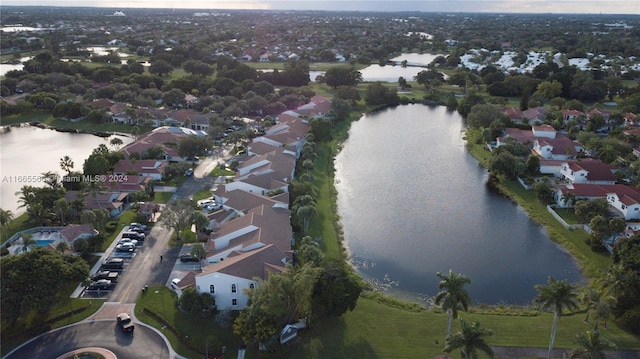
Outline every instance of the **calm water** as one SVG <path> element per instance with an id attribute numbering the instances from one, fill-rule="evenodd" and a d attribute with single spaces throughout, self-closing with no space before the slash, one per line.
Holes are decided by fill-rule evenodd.
<path id="1" fill-rule="evenodd" d="M 422 67 L 412 67 L 392 66 L 388 65 L 384 66 L 379 66 L 377 63 L 366 67 L 360 71 L 365 82 L 373 82 L 377 81 L 386 82 L 397 82 L 399 77 L 403 77 L 409 81 L 414 81 L 414 77 L 420 72 L 427 69 Z M 401 61 L 406 60 L 410 63 L 429 65 L 439 54 L 434 54 L 404 53 L 391 59 L 391 61 Z M 325 71 L 315 71 L 314 70 L 310 71 L 310 80 L 315 82 L 317 75 L 324 75 Z M 344 66 L 349 66 L 345 62 Z"/>
<path id="2" fill-rule="evenodd" d="M 48 171 L 53 171 L 60 174 L 64 174 L 59 165 L 60 159 L 66 155 L 70 156 L 74 163 L 74 170 L 81 171 L 84 162 L 95 148 L 102 144 L 108 145 L 109 149 L 113 149 L 108 142 L 115 137 L 103 138 L 88 134 L 82 134 L 66 133 L 34 127 L 16 127 L 5 133 L 0 133 L 0 208 L 11 211 L 15 214 L 24 213 L 24 208 L 18 208 L 16 192 L 20 190 L 23 185 L 30 185 L 39 187 L 44 186 L 44 183 L 23 176 L 36 176 Z M 117 136 L 126 144 L 132 141 L 132 138 Z"/>
<path id="3" fill-rule="evenodd" d="M 338 204 L 346 239 L 354 263 L 364 277 L 384 282 L 385 276 L 400 283 L 394 290 L 406 298 L 417 298 L 423 295 L 434 296 L 437 292 L 437 272 L 455 271 L 469 276 L 473 282 L 468 288 L 475 303 L 497 303 L 526 304 L 536 296 L 534 284 L 544 284 L 550 275 L 573 282 L 582 280 L 578 267 L 569 255 L 549 239 L 543 228 L 533 222 L 522 209 L 509 200 L 489 190 L 487 186 L 487 172 L 464 148 L 462 118 L 456 113 L 450 113 L 443 107 L 432 108 L 420 105 L 408 105 L 365 116 L 353 124 L 343 149 L 336 159 L 336 185 L 338 192 Z"/>

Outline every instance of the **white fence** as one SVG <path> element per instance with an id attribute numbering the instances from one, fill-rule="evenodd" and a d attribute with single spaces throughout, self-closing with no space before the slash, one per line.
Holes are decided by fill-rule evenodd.
<path id="1" fill-rule="evenodd" d="M 559 214 L 555 212 L 554 208 L 549 205 L 547 205 L 547 211 L 562 225 L 566 228 L 571 230 L 580 229 L 584 230 L 585 231 L 590 234 L 592 233 L 592 230 L 588 225 L 584 224 L 573 224 L 571 225 L 566 222 Z"/>

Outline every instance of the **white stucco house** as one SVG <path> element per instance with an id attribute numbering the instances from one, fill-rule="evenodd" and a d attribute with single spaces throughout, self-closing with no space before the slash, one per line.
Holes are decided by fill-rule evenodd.
<path id="1" fill-rule="evenodd" d="M 625 193 L 615 193 L 615 192 L 607 194 L 607 200 L 611 206 L 621 213 L 625 220 L 635 220 L 640 219 L 640 192 L 634 189 L 633 189 Z"/>
<path id="2" fill-rule="evenodd" d="M 215 297 L 215 304 L 218 310 L 232 309 L 239 310 L 246 308 L 248 301 L 248 294 L 244 291 L 254 289 L 259 283 L 257 279 L 267 279 L 271 273 L 280 273 L 285 271 L 285 267 L 290 259 L 274 245 L 269 245 L 250 252 L 235 252 L 224 261 L 209 265 L 200 273 L 195 275 L 193 284 L 198 293 L 207 293 Z M 186 277 L 180 284 L 187 279 Z"/>
<path id="3" fill-rule="evenodd" d="M 584 183 L 606 185 L 611 185 L 615 184 L 617 179 L 614 174 L 617 170 L 617 167 L 592 159 L 586 159 L 578 161 L 570 161 L 564 162 L 561 166 L 560 177 L 572 183 Z"/>

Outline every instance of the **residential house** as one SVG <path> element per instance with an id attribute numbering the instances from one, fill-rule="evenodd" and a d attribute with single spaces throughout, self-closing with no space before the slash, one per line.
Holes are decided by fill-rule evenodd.
<path id="1" fill-rule="evenodd" d="M 285 253 L 291 250 L 293 234 L 290 224 L 290 211 L 286 209 L 261 205 L 247 211 L 239 216 L 221 224 L 211 232 L 206 244 L 208 263 L 215 263 L 224 260 L 232 251 L 240 251 L 244 252 L 254 250 L 270 244 L 274 244 Z"/>
<path id="2" fill-rule="evenodd" d="M 118 192 L 102 191 L 85 193 L 78 191 L 67 191 L 65 194 L 65 198 L 69 204 L 80 199 L 83 201 L 83 205 L 82 210 L 105 209 L 108 211 L 111 217 L 116 217 L 124 211 L 126 203 L 128 203 L 128 193 L 124 192 Z"/>
<path id="3" fill-rule="evenodd" d="M 252 208 L 253 208 L 263 205 L 275 208 L 279 208 L 288 209 L 289 199 L 289 193 L 285 192 L 277 196 L 269 197 L 258 193 L 245 191 L 240 189 L 229 190 L 227 185 L 223 185 L 218 186 L 214 194 L 215 201 L 227 210 L 232 210 L 240 212 L 245 212 Z"/>
<path id="4" fill-rule="evenodd" d="M 610 205 L 618 211 L 622 215 L 625 220 L 636 220 L 640 219 L 640 190 L 631 186 L 624 186 L 627 187 L 626 191 L 614 192 L 607 193 L 607 199 Z"/>
<path id="5" fill-rule="evenodd" d="M 164 170 L 168 163 L 164 161 L 151 159 L 145 160 L 128 160 L 120 160 L 116 165 L 113 171 L 114 175 L 123 175 L 136 174 L 142 176 L 150 177 L 155 180 L 161 180 Z"/>
<path id="6" fill-rule="evenodd" d="M 523 124 L 522 117 L 523 117 L 522 112 L 520 109 L 512 107 L 504 107 L 502 111 L 508 118 L 511 122 L 519 124 Z"/>
<path id="7" fill-rule="evenodd" d="M 294 111 L 300 115 L 306 116 L 310 118 L 318 116 L 324 116 L 332 109 L 332 105 L 330 100 L 324 97 L 320 96 L 313 96 L 309 103 L 299 106 Z"/>
<path id="8" fill-rule="evenodd" d="M 151 187 L 152 178 L 147 176 L 131 175 L 126 175 L 118 178 L 118 181 L 105 182 L 103 185 L 111 191 L 118 192 L 129 192 L 127 193 L 142 191 L 149 193 L 152 191 L 152 185 Z"/>
<path id="9" fill-rule="evenodd" d="M 541 174 L 550 174 L 557 178 L 561 178 L 561 172 L 563 163 L 564 164 L 568 162 L 565 160 L 554 160 L 540 159 L 540 168 L 539 170 Z"/>
<path id="10" fill-rule="evenodd" d="M 289 183 L 287 179 L 283 178 L 282 174 L 274 172 L 258 174 L 250 174 L 242 179 L 231 182 L 227 184 L 227 190 L 231 191 L 238 189 L 244 191 L 266 195 L 270 192 L 282 190 L 280 191 L 288 192 Z"/>
<path id="11" fill-rule="evenodd" d="M 545 108 L 540 106 L 541 107 L 536 107 L 532 108 L 522 111 L 523 116 L 523 120 L 525 120 L 529 123 L 531 124 L 540 123 L 544 122 L 545 117 L 547 112 L 548 112 Z"/>
<path id="12" fill-rule="evenodd" d="M 611 185 L 615 184 L 617 180 L 614 174 L 618 169 L 614 166 L 592 159 L 584 159 L 584 160 L 564 162 L 561 167 L 560 175 L 563 179 L 572 183 L 584 183 L 604 185 Z"/>
<path id="13" fill-rule="evenodd" d="M 581 111 L 577 110 L 563 109 L 561 111 L 563 119 L 563 123 L 566 123 L 565 124 L 570 121 L 576 120 L 576 121 L 584 117 L 586 115 Z"/>
<path id="14" fill-rule="evenodd" d="M 295 171 L 295 165 L 296 157 L 288 152 L 275 150 L 263 155 L 251 157 L 241 163 L 236 171 L 235 180 L 241 180 L 251 175 L 256 175 L 270 173 L 276 173 L 281 176 L 280 180 L 287 182 L 292 181 Z"/>
<path id="15" fill-rule="evenodd" d="M 270 52 L 265 52 L 259 56 L 259 62 L 270 62 L 270 56 L 274 55 Z"/>
<path id="16" fill-rule="evenodd" d="M 555 138 L 536 138 L 533 143 L 533 151 L 539 156 L 544 159 L 553 159 L 560 160 L 575 159 L 578 153 L 583 151 L 582 146 L 577 142 L 571 140 L 567 137 L 563 136 L 559 136 Z"/>
<path id="17" fill-rule="evenodd" d="M 540 138 L 548 138 L 552 139 L 556 138 L 556 134 L 557 132 L 553 126 L 548 125 L 544 125 L 532 126 L 532 132 L 535 137 Z"/>
<path id="18" fill-rule="evenodd" d="M 87 239 L 94 236 L 99 234 L 99 232 L 93 228 L 92 224 L 68 224 L 61 230 L 59 232 L 60 235 L 69 246 L 72 249 L 74 242 L 78 239 Z"/>
<path id="19" fill-rule="evenodd" d="M 249 296 L 245 291 L 255 288 L 259 283 L 255 278 L 260 278 L 266 280 L 271 273 L 281 273 L 285 271 L 289 258 L 274 245 L 269 245 L 254 251 L 246 252 L 234 252 L 225 260 L 208 266 L 200 273 L 193 276 L 193 284 L 189 283 L 191 279 L 188 275 L 177 284 L 180 286 L 193 285 L 198 293 L 208 293 L 214 297 L 216 308 L 220 310 L 232 309 L 241 310 L 247 308 Z"/>

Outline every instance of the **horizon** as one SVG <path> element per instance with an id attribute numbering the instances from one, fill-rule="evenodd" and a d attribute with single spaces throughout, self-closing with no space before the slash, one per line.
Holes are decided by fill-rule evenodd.
<path id="1" fill-rule="evenodd" d="M 183 1 L 173 0 L 5 0 L 0 7 L 42 7 L 65 8 L 99 8 L 124 10 L 131 9 L 205 10 L 210 11 L 244 10 L 287 11 L 382 12 L 390 13 L 413 12 L 435 13 L 437 12 L 462 13 L 535 14 L 616 15 L 640 15 L 640 4 L 634 0 L 622 0 L 606 2 L 596 1 L 554 0 L 500 0 L 496 1 L 478 0 L 450 1 L 432 0 L 410 1 L 384 1 L 380 0 L 364 1 L 330 1 L 308 0 L 293 1 L 285 0 L 243 0 L 239 1 L 227 0 L 222 1 L 190 0 Z"/>

